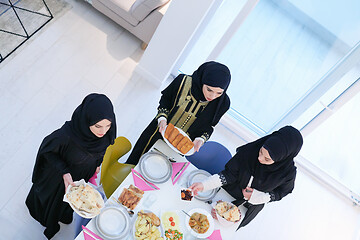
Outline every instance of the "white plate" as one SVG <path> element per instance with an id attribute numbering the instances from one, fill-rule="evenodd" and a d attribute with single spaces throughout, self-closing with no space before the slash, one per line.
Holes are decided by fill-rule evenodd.
<path id="1" fill-rule="evenodd" d="M 69 185 L 64 196 L 63 201 L 68 202 L 71 208 L 79 215 L 84 218 L 88 218 L 88 219 L 96 217 L 99 214 L 92 214 L 78 209 L 67 199 L 67 195 L 72 187 L 73 186 Z M 105 205 L 102 197 L 100 193 L 90 185 L 91 184 L 86 183 L 84 179 L 79 180 L 81 181 L 76 181 L 74 182 L 75 186 L 86 185 L 92 187 L 98 197 L 99 204 L 103 207 L 100 208 L 100 211 L 104 206 Z"/>
<path id="2" fill-rule="evenodd" d="M 146 153 L 140 158 L 139 163 L 139 167 L 141 175 L 148 181 L 152 183 L 163 183 L 169 180 L 172 174 L 172 166 L 168 159 L 161 155 L 153 152 L 149 152 L 147 153 Z"/>
<path id="3" fill-rule="evenodd" d="M 103 209 L 100 214 L 96 217 L 95 222 L 96 227 L 102 237 L 112 240 L 124 239 L 125 236 L 127 236 L 130 230 L 130 218 L 127 212 L 124 207 L 111 205 Z"/>
<path id="4" fill-rule="evenodd" d="M 189 232 L 194 236 L 198 238 L 206 238 L 210 236 L 213 233 L 214 229 L 214 221 L 210 213 L 209 213 L 204 209 L 200 208 L 196 208 L 187 212 L 190 216 L 194 213 L 198 212 L 207 216 L 209 223 L 209 228 L 205 233 L 201 234 L 194 231 L 189 225 L 189 223 L 190 217 L 186 215 L 185 218 L 185 224 Z"/>
<path id="5" fill-rule="evenodd" d="M 184 229 L 185 226 L 183 224 L 182 218 L 184 214 L 178 210 L 163 210 L 160 215 L 161 224 L 163 232 L 164 239 L 166 239 L 165 235 L 165 231 L 169 229 L 165 229 L 164 222 L 165 221 L 167 221 L 167 217 L 169 216 L 164 216 L 165 219 L 163 221 L 163 215 L 168 212 L 171 212 L 177 215 L 179 219 L 178 220 L 178 224 L 177 228 L 179 232 L 183 234 L 183 238 L 181 239 L 185 240 L 185 236 Z M 173 229 L 172 227 L 171 229 Z"/>
<path id="6" fill-rule="evenodd" d="M 135 224 L 138 217 L 137 214 L 138 213 L 134 214 L 132 221 L 132 226 L 131 230 L 132 228 L 131 234 L 133 238 L 134 239 L 136 240 L 135 235 L 136 230 L 135 228 Z M 156 228 L 159 230 L 161 236 L 163 236 L 163 232 L 161 227 L 161 223 L 159 227 Z M 141 210 L 145 213 L 149 213 L 153 211 L 145 210 Z M 154 213 L 154 214 L 160 218 L 159 216 Z"/>
<path id="7" fill-rule="evenodd" d="M 198 169 L 200 170 L 195 170 L 189 173 L 187 183 L 187 188 L 191 186 L 193 183 L 197 182 L 201 182 L 207 178 L 211 176 L 211 174 L 203 170 L 202 170 Z M 216 194 L 218 190 L 218 188 L 214 189 L 213 189 L 203 192 L 197 192 L 199 193 L 195 196 L 193 197 L 195 198 L 202 201 L 208 201 L 212 199 Z"/>
<path id="8" fill-rule="evenodd" d="M 164 132 L 161 132 L 162 135 L 164 140 L 171 149 L 180 154 L 185 156 L 189 156 L 193 154 L 194 154 L 195 150 L 194 152 L 194 147 L 193 147 L 185 154 L 182 153 L 167 140 L 169 139 L 166 139 L 164 135 L 167 127 L 169 126 L 167 125 L 163 131 Z M 187 134 L 181 129 L 175 126 L 173 126 L 179 130 L 179 134 L 180 133 L 184 136 L 191 140 Z"/>

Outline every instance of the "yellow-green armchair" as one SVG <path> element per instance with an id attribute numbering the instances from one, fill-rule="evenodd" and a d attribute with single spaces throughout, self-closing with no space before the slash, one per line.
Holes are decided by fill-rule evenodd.
<path id="1" fill-rule="evenodd" d="M 109 198 L 116 189 L 128 175 L 135 166 L 131 164 L 118 163 L 118 159 L 119 159 L 128 152 L 130 151 L 131 147 L 131 143 L 127 138 L 123 137 L 119 137 L 115 139 L 114 144 L 108 147 L 104 156 L 103 161 L 101 168 L 101 174 L 100 183 L 102 184 L 106 197 Z"/>

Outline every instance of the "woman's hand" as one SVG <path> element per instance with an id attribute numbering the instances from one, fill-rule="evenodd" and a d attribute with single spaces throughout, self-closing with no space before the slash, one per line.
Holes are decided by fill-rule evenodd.
<path id="1" fill-rule="evenodd" d="M 165 120 L 161 120 L 158 124 L 160 134 L 161 133 L 162 133 L 165 128 L 167 125 L 167 121 Z"/>
<path id="2" fill-rule="evenodd" d="M 204 188 L 203 184 L 199 182 L 195 182 L 197 183 L 194 183 L 188 188 L 191 189 L 194 196 L 196 196 L 200 190 L 200 192 L 202 192 Z"/>
<path id="3" fill-rule="evenodd" d="M 65 193 L 67 188 L 69 185 L 75 186 L 74 182 L 73 181 L 72 177 L 70 173 L 67 173 L 63 175 L 63 177 L 65 188 Z"/>
<path id="4" fill-rule="evenodd" d="M 249 200 L 252 194 L 253 190 L 253 188 L 247 187 L 246 188 L 242 190 L 243 195 L 245 200 Z"/>
<path id="5" fill-rule="evenodd" d="M 204 142 L 203 141 L 199 139 L 196 139 L 193 141 L 194 145 L 194 151 L 197 152 L 198 152 L 200 148 L 203 144 Z"/>

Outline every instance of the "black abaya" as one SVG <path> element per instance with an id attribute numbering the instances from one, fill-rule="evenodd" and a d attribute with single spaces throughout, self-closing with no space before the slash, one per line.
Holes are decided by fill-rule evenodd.
<path id="1" fill-rule="evenodd" d="M 26 204 L 32 217 L 46 227 L 44 234 L 50 239 L 59 229 L 59 221 L 66 223 L 71 223 L 73 212 L 68 203 L 62 201 L 65 193 L 65 187 L 63 178 L 63 174 L 70 173 L 74 182 L 83 179 L 87 182 L 94 174 L 97 167 L 101 165 L 103 156 L 108 145 L 112 143 L 115 137 L 116 123 L 112 105 L 110 101 L 105 95 L 95 94 L 91 94 L 86 97 L 81 105 L 75 110 L 71 121 L 65 123 L 63 127 L 55 131 L 45 138 L 41 144 L 37 156 L 32 177 L 33 184 L 26 200 Z M 110 129 L 103 138 L 97 138 L 88 127 L 104 119 L 108 119 L 112 124 Z M 99 111 L 98 107 L 102 108 Z M 96 112 L 96 115 L 91 113 Z"/>
<path id="2" fill-rule="evenodd" d="M 294 188 L 296 173 L 296 168 L 293 159 L 301 149 L 303 141 L 300 132 L 291 126 L 286 126 L 275 132 L 256 141 L 249 143 L 238 148 L 236 153 L 225 166 L 225 170 L 219 173 L 221 179 L 225 190 L 236 199 L 233 203 L 238 206 L 245 202 L 242 190 L 246 188 L 249 182 L 251 176 L 253 176 L 251 187 L 262 192 L 269 193 L 271 197 L 271 201 L 278 201 L 290 193 Z M 264 204 L 253 205 L 247 202 L 244 204 L 248 209 L 244 219 L 239 227 L 245 226 L 263 209 Z M 269 152 L 274 152 L 274 159 L 275 163 L 268 165 L 261 164 L 258 160 L 260 147 L 271 145 L 271 149 L 269 147 Z M 275 159 L 275 152 L 277 156 L 282 157 Z M 276 145 L 271 143 L 275 140 Z"/>
<path id="3" fill-rule="evenodd" d="M 193 140 L 198 137 L 202 137 L 205 142 L 209 139 L 213 131 L 214 126 L 218 123 L 220 119 L 230 107 L 230 100 L 226 93 L 231 78 L 229 69 L 226 66 L 216 62 L 208 62 L 203 64 L 190 76 L 181 74 L 174 79 L 167 88 L 162 91 L 162 96 L 159 103 L 157 116 L 151 122 L 143 132 L 137 141 L 126 163 L 132 164 L 136 165 L 143 154 L 148 151 L 155 142 L 162 137 L 158 130 L 158 117 L 165 117 L 168 123 L 170 122 L 181 129 L 186 123 L 173 122 L 177 115 L 189 111 L 198 107 L 199 109 L 195 114 L 196 120 L 187 126 L 186 131 L 187 135 Z M 204 84 L 214 87 L 219 87 L 224 90 L 223 94 L 218 98 L 210 102 L 206 102 L 202 88 Z M 188 99 L 189 103 L 183 110 L 179 110 L 181 104 L 184 99 Z M 191 87 L 189 92 L 185 91 L 187 83 Z"/>

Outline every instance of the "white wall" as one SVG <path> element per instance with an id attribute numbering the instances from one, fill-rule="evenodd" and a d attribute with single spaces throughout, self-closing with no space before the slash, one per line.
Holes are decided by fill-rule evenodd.
<path id="1" fill-rule="evenodd" d="M 204 24 L 208 22 L 209 17 L 213 15 L 214 11 L 218 8 L 222 1 L 223 0 L 172 0 L 172 1 L 167 11 L 152 38 L 137 67 L 136 72 L 143 76 L 154 84 L 159 87 L 167 79 L 174 69 L 178 68 L 184 58 L 190 50 L 193 43 L 198 37 L 203 29 Z"/>

